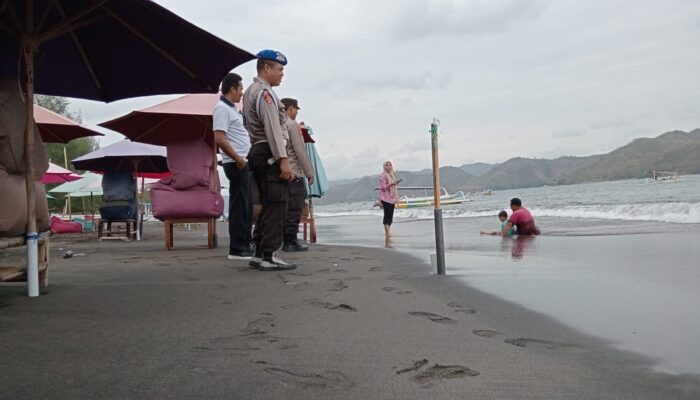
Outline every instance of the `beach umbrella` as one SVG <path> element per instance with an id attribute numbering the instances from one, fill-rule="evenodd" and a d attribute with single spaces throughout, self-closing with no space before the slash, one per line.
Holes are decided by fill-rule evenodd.
<path id="1" fill-rule="evenodd" d="M 167 163 L 167 153 L 165 147 L 135 142 L 126 139 L 97 150 L 70 161 L 76 169 L 83 170 L 88 170 L 94 172 L 106 172 L 125 171 L 134 172 L 137 177 L 152 177 L 157 178 L 170 176 Z"/>
<path id="2" fill-rule="evenodd" d="M 72 219 L 72 211 L 70 199 L 73 197 L 90 197 L 91 201 L 90 204 L 92 204 L 92 195 L 102 195 L 101 181 L 102 176 L 95 173 L 87 172 L 80 176 L 80 180 L 64 183 L 50 190 L 51 193 L 62 193 L 66 194 L 66 206 L 69 217 L 69 219 Z"/>
<path id="3" fill-rule="evenodd" d="M 134 111 L 115 119 L 101 123 L 99 125 L 120 133 L 134 141 L 157 145 L 165 145 L 176 142 L 212 138 L 212 112 L 219 98 L 218 94 L 190 94 L 179 98 L 139 110 Z"/>
<path id="4" fill-rule="evenodd" d="M 314 181 L 313 185 L 309 185 L 307 179 L 307 197 L 310 199 L 315 197 L 319 198 L 323 196 L 329 187 L 328 179 L 320 157 L 315 147 L 315 141 L 311 136 L 313 133 L 312 127 L 303 125 L 301 127 L 302 135 L 304 136 L 305 146 L 308 155 L 314 171 Z"/>
<path id="5" fill-rule="evenodd" d="M 43 141 L 46 143 L 61 143 L 65 144 L 75 139 L 84 137 L 95 136 L 104 136 L 103 134 L 87 128 L 68 118 L 36 104 L 34 106 L 34 116 L 36 124 Z"/>
<path id="6" fill-rule="evenodd" d="M 89 170 L 95 172 L 106 172 L 125 171 L 132 172 L 136 178 L 141 177 L 142 194 L 145 190 L 145 178 L 163 178 L 171 176 L 167 163 L 167 152 L 165 147 L 142 143 L 133 142 L 127 138 L 119 142 L 92 152 L 71 161 L 76 169 Z M 135 197 L 138 201 L 138 180 L 134 189 Z M 140 205 L 142 206 L 145 200 L 142 195 Z"/>
<path id="7" fill-rule="evenodd" d="M 31 180 L 34 174 L 34 124 L 33 111 L 34 93 L 108 101 L 133 97 L 159 94 L 216 92 L 220 81 L 226 73 L 237 66 L 254 58 L 252 54 L 229 44 L 179 17 L 150 0 L 3 0 L 0 6 L 0 76 L 23 77 L 26 102 L 26 180 Z M 30 297 L 38 296 L 38 238 L 35 213 L 34 185 L 27 185 L 28 221 L 27 225 L 28 293 Z"/>
<path id="8" fill-rule="evenodd" d="M 65 169 L 53 163 L 49 163 L 49 167 L 47 171 L 39 181 L 44 184 L 57 183 L 62 183 L 74 181 L 81 179 L 82 177 L 73 173 L 72 171 Z"/>

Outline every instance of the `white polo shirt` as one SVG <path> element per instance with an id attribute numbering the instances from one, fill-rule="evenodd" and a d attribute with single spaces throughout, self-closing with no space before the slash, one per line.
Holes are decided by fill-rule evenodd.
<path id="1" fill-rule="evenodd" d="M 238 155 L 244 158 L 247 157 L 251 147 L 250 137 L 244 125 L 242 115 L 235 105 L 224 98 L 220 98 L 213 111 L 213 131 L 225 131 L 225 136 Z M 222 151 L 222 163 L 232 163 L 235 161 Z"/>

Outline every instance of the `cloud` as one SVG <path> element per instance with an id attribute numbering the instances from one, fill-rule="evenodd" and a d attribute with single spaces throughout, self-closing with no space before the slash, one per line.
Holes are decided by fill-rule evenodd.
<path id="1" fill-rule="evenodd" d="M 568 138 L 584 136 L 587 131 L 581 128 L 563 128 L 552 133 L 552 137 L 557 138 Z"/>
<path id="2" fill-rule="evenodd" d="M 397 64 L 395 69 L 386 68 L 379 71 L 372 69 L 365 71 L 355 69 L 342 74 L 344 79 L 339 79 L 335 76 L 330 76 L 315 85 L 316 90 L 328 89 L 341 90 L 345 94 L 361 94 L 366 93 L 370 94 L 396 90 L 412 92 L 429 89 L 445 89 L 453 80 L 452 72 L 447 71 L 441 72 L 425 70 L 415 71 L 406 71 L 404 66 Z"/>
<path id="3" fill-rule="evenodd" d="M 401 40 L 408 40 L 443 35 L 458 36 L 492 34 L 506 31 L 517 23 L 535 20 L 544 10 L 549 2 L 542 0 L 478 0 L 456 1 L 445 0 L 441 1 L 415 0 L 402 7 L 393 23 L 393 32 L 395 37 Z"/>

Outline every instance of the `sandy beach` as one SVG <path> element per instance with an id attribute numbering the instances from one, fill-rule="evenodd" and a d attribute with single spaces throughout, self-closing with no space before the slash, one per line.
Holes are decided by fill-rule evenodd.
<path id="1" fill-rule="evenodd" d="M 0 399 L 156 399 L 459 399 L 700 399 L 700 377 L 693 375 L 676 376 L 653 372 L 644 358 L 612 349 L 551 319 L 463 285 L 452 277 L 431 276 L 431 267 L 420 260 L 388 249 L 318 245 L 290 257 L 302 265 L 297 271 L 265 273 L 249 269 L 244 262 L 226 260 L 226 225 L 219 226 L 221 248 L 211 250 L 203 249 L 205 231 L 176 231 L 175 250 L 164 251 L 160 224 L 153 223 L 141 242 L 96 242 L 93 235 L 53 237 L 49 286 L 40 298 L 26 298 L 26 287 L 21 284 L 0 286 L 0 339 L 4 345 L 0 360 L 3 369 Z M 60 258 L 67 249 L 77 254 L 70 259 Z"/>

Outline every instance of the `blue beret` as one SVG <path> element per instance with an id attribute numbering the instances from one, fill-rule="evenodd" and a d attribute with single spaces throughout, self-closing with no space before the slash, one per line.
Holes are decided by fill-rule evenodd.
<path id="1" fill-rule="evenodd" d="M 288 63 L 286 56 L 280 52 L 275 50 L 265 49 L 257 53 L 256 57 L 260 59 L 268 60 L 276 62 L 284 66 Z"/>

